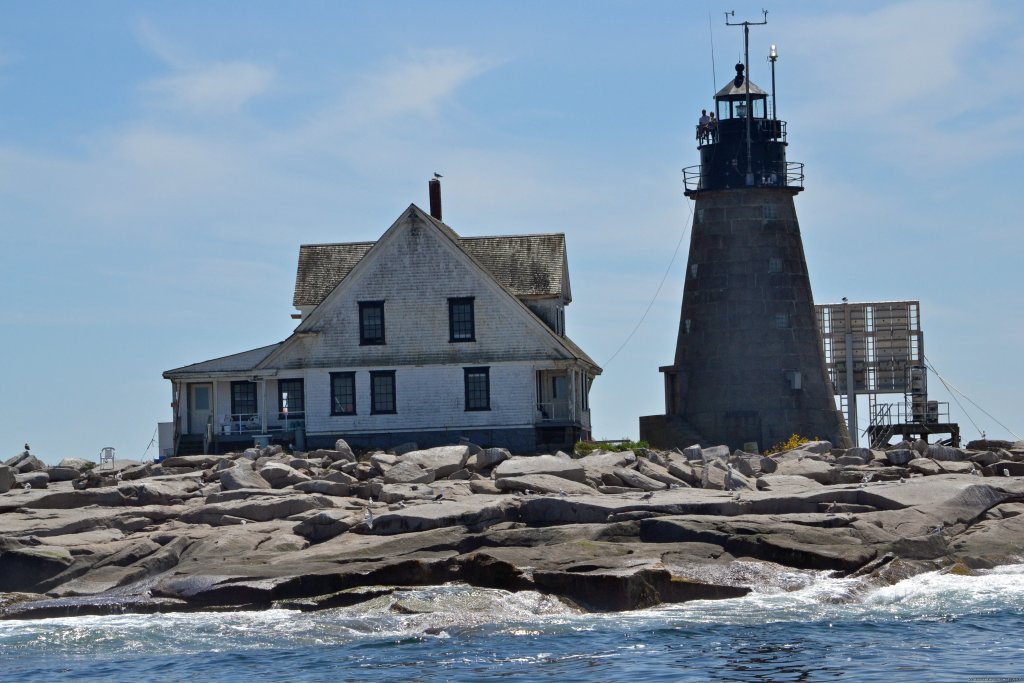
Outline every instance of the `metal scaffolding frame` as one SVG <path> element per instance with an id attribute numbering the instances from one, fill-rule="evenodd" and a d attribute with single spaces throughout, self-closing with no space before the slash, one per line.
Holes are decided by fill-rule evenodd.
<path id="1" fill-rule="evenodd" d="M 868 395 L 869 421 L 867 432 L 870 447 L 885 446 L 893 435 L 927 438 L 935 434 L 949 434 L 954 445 L 959 444 L 959 426 L 950 422 L 948 404 L 929 400 L 928 396 L 920 302 L 916 300 L 869 302 L 844 302 L 816 305 L 817 322 L 822 341 L 827 370 L 841 410 L 846 417 L 853 444 L 858 445 L 857 396 Z M 902 394 L 902 402 L 881 401 L 880 396 Z"/>

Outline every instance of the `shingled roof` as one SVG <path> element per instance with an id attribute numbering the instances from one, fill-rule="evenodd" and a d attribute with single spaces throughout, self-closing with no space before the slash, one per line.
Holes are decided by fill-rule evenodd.
<path id="1" fill-rule="evenodd" d="M 457 237 L 459 244 L 488 271 L 501 284 L 518 297 L 557 296 L 565 290 L 568 296 L 568 278 L 565 251 L 565 238 L 563 234 L 524 235 L 487 237 Z M 318 305 L 347 275 L 376 242 L 355 242 L 330 244 L 302 245 L 300 249 L 293 304 L 297 307 Z"/>
<path id="2" fill-rule="evenodd" d="M 169 379 L 193 374 L 226 373 L 242 373 L 252 371 L 277 348 L 281 346 L 281 342 L 274 344 L 238 353 L 169 370 L 163 373 L 164 378 Z"/>

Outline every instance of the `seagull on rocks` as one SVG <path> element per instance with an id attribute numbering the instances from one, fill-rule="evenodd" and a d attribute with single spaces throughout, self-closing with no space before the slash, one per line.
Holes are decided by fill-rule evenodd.
<path id="1" fill-rule="evenodd" d="M 527 488 L 527 489 L 524 490 L 524 494 L 527 495 L 531 495 L 533 494 L 532 490 Z"/>
<path id="2" fill-rule="evenodd" d="M 123 475 L 121 471 L 117 472 L 115 476 L 115 480 L 119 482 L 122 481 Z"/>
<path id="3" fill-rule="evenodd" d="M 399 507 L 403 509 L 407 507 L 405 502 L 403 501 L 399 501 L 398 504 Z"/>
<path id="4" fill-rule="evenodd" d="M 25 452 L 29 452 L 31 449 L 30 450 L 30 446 L 27 442 L 24 444 L 24 448 Z"/>
<path id="5" fill-rule="evenodd" d="M 1008 477 L 1011 476 L 1008 468 L 1003 468 L 1002 471 L 1002 473 L 1004 477 Z"/>
<path id="6" fill-rule="evenodd" d="M 561 497 L 566 497 L 567 495 L 567 494 L 564 489 L 560 489 L 558 495 Z"/>
<path id="7" fill-rule="evenodd" d="M 433 497 L 434 502 L 435 501 L 439 501 L 443 499 L 444 498 L 444 494 L 445 493 L 441 492 L 437 494 Z"/>
<path id="8" fill-rule="evenodd" d="M 25 482 L 22 486 L 23 490 L 27 490 L 31 489 L 31 485 L 29 482 Z"/>
<path id="9" fill-rule="evenodd" d="M 371 530 L 373 529 L 374 516 L 372 511 L 368 506 L 364 512 L 364 517 L 367 528 Z"/>
<path id="10" fill-rule="evenodd" d="M 654 493 L 655 492 L 651 491 L 645 494 L 640 498 L 643 500 L 649 500 L 653 498 Z"/>

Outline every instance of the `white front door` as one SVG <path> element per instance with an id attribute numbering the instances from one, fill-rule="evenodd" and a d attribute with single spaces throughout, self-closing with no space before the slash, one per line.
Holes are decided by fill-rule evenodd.
<path id="1" fill-rule="evenodd" d="M 205 434 L 207 425 L 213 415 L 213 389 L 212 384 L 189 384 L 189 434 Z"/>

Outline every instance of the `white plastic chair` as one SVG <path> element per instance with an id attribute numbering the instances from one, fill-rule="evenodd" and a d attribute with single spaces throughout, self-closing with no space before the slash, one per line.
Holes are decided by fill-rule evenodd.
<path id="1" fill-rule="evenodd" d="M 112 469 L 114 465 L 115 453 L 115 447 L 103 447 L 100 452 L 100 457 L 99 464 L 101 468 L 104 462 L 109 462 Z"/>

